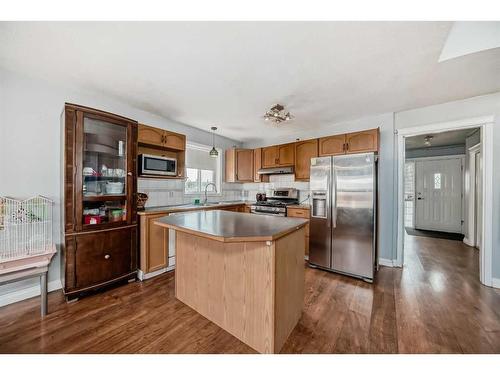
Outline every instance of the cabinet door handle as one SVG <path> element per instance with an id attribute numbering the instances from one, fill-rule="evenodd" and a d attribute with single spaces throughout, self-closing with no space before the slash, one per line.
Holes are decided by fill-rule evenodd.
<path id="1" fill-rule="evenodd" d="M 110 255 L 108 254 L 107 253 L 104 257 L 106 260 L 110 259 Z"/>
<path id="2" fill-rule="evenodd" d="M 346 151 L 346 145 L 344 142 L 343 147 L 343 151 Z"/>
<path id="3" fill-rule="evenodd" d="M 346 149 L 348 152 L 349 148 L 349 143 L 347 143 L 346 145 Z"/>
<path id="4" fill-rule="evenodd" d="M 127 172 L 127 173 L 128 176 L 132 176 L 133 175 L 132 172 Z"/>

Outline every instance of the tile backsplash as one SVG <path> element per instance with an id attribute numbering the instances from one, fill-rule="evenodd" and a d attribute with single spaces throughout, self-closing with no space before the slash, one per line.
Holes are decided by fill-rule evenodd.
<path id="1" fill-rule="evenodd" d="M 168 180 L 144 179 L 138 178 L 138 192 L 142 192 L 148 194 L 148 200 L 146 203 L 146 207 L 164 206 L 182 204 L 193 203 L 196 198 L 203 199 L 203 194 L 197 195 L 184 195 L 184 180 Z M 243 192 L 241 184 L 232 184 L 222 183 L 222 194 L 208 197 L 208 201 L 220 201 L 243 200 Z"/>
<path id="2" fill-rule="evenodd" d="M 307 199 L 309 194 L 309 182 L 296 182 L 293 175 L 271 175 L 269 183 L 246 183 L 242 184 L 234 183 L 222 183 L 222 194 L 208 197 L 208 201 L 222 201 L 243 200 L 253 202 L 257 193 L 264 192 L 278 188 L 295 188 L 299 190 L 299 200 L 303 201 Z M 146 204 L 146 207 L 162 206 L 193 203 L 196 198 L 203 199 L 203 194 L 199 195 L 184 195 L 184 180 L 178 180 L 142 179 L 138 178 L 138 192 L 142 192 L 148 194 L 149 198 Z"/>
<path id="3" fill-rule="evenodd" d="M 299 190 L 299 202 L 306 201 L 303 203 L 308 203 L 307 200 L 309 193 L 309 182 L 295 181 L 295 176 L 292 174 L 284 174 L 282 175 L 270 175 L 270 182 L 264 183 L 247 183 L 243 184 L 243 195 L 245 200 L 254 201 L 257 193 L 264 193 L 269 194 L 268 191 L 273 189 L 282 188 L 294 188 Z"/>

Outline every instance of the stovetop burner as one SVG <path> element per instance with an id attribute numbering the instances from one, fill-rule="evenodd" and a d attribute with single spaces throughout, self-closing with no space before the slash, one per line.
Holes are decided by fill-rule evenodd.
<path id="1" fill-rule="evenodd" d="M 269 200 L 265 200 L 267 201 L 262 201 L 256 202 L 256 205 L 261 206 L 281 207 L 285 207 L 289 205 L 297 204 L 299 202 L 295 200 L 291 201 Z"/>

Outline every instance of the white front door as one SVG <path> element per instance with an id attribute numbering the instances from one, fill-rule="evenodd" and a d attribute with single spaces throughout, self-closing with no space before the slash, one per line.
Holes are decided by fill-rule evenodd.
<path id="1" fill-rule="evenodd" d="M 462 171 L 462 161 L 459 157 L 455 159 L 442 159 L 420 160 L 416 162 L 416 212 L 415 229 L 439 231 L 455 233 L 462 233 L 462 188 L 463 184 Z"/>

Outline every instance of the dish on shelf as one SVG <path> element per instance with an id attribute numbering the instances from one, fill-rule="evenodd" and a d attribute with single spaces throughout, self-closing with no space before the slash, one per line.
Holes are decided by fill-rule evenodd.
<path id="1" fill-rule="evenodd" d="M 123 193 L 124 183 L 122 182 L 109 182 L 109 180 L 106 184 L 106 188 L 105 189 L 107 194 L 121 194 Z"/>

